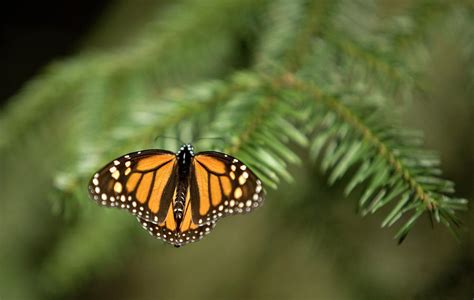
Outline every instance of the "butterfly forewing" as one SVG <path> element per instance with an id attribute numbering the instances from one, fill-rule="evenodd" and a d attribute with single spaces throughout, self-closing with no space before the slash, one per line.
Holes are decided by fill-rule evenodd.
<path id="1" fill-rule="evenodd" d="M 261 182 L 253 172 L 244 164 L 235 158 L 223 153 L 215 152 L 200 152 L 194 158 L 193 164 L 191 168 L 190 189 L 190 198 L 193 222 L 200 225 L 215 221 L 222 217 L 239 213 L 246 213 L 260 206 L 263 202 L 264 192 Z"/>
<path id="2" fill-rule="evenodd" d="M 162 223 L 166 218 L 174 196 L 177 184 L 176 163 L 176 155 L 172 152 L 160 150 L 145 150 L 125 155 L 116 159 L 104 167 L 94 175 L 89 184 L 89 191 L 91 198 L 95 200 L 100 205 L 125 209 L 145 220 L 155 223 Z"/>

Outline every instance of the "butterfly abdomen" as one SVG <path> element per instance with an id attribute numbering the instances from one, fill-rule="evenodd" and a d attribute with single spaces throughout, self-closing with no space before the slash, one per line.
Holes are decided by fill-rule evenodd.
<path id="1" fill-rule="evenodd" d="M 176 198 L 174 202 L 173 211 L 176 222 L 179 223 L 182 221 L 187 190 L 188 188 L 188 183 L 184 181 L 179 181 L 176 194 Z"/>
<path id="2" fill-rule="evenodd" d="M 173 211 L 175 219 L 178 224 L 182 221 L 183 215 L 187 192 L 189 184 L 189 175 L 192 161 L 194 154 L 192 145 L 188 144 L 187 145 L 183 145 L 177 153 L 178 175 L 178 184 L 176 192 L 176 196 L 173 207 Z"/>

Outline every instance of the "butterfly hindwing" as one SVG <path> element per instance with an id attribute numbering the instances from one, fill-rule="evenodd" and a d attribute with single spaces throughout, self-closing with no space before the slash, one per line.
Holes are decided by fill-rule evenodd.
<path id="1" fill-rule="evenodd" d="M 201 239 L 211 231 L 215 226 L 215 222 L 210 222 L 212 223 L 200 226 L 195 229 L 191 229 L 183 232 L 184 233 L 171 232 L 167 231 L 164 227 L 146 220 L 138 217 L 137 219 L 140 223 L 143 228 L 149 232 L 149 234 L 168 243 L 178 246 L 197 241 Z"/>
<path id="2" fill-rule="evenodd" d="M 244 164 L 235 158 L 223 153 L 215 152 L 200 152 L 195 157 L 191 168 L 190 187 L 190 198 L 193 222 L 200 225 L 215 221 L 222 217 L 239 213 L 246 213 L 260 206 L 263 202 L 264 191 L 261 182 L 253 172 Z"/>
<path id="3" fill-rule="evenodd" d="M 192 214 L 189 188 L 188 190 L 182 220 L 178 226 L 173 217 L 171 207 L 166 219 L 163 223 L 157 224 L 148 221 L 139 217 L 137 218 L 142 227 L 150 233 L 150 235 L 176 246 L 180 246 L 189 243 L 197 241 L 201 239 L 211 231 L 215 226 L 215 222 L 209 222 L 200 226 L 192 221 L 191 213 Z"/>
<path id="4" fill-rule="evenodd" d="M 89 184 L 89 191 L 91 198 L 95 200 L 100 205 L 125 209 L 145 220 L 155 223 L 160 223 L 164 221 L 173 199 L 177 183 L 176 160 L 176 155 L 172 152 L 160 150 L 144 150 L 125 155 L 114 160 L 105 166 L 93 176 Z"/>

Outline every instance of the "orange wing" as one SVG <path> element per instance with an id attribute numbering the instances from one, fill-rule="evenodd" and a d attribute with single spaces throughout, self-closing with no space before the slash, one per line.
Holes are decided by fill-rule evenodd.
<path id="1" fill-rule="evenodd" d="M 191 170 L 190 189 L 190 202 L 192 213 L 192 219 L 195 224 L 201 225 L 216 221 L 222 217 L 239 213 L 246 213 L 258 207 L 263 203 L 264 193 L 261 182 L 253 172 L 244 164 L 235 158 L 223 153 L 215 152 L 200 152 L 194 158 L 193 166 Z"/>
<path id="2" fill-rule="evenodd" d="M 177 183 L 176 164 L 176 155 L 172 152 L 160 150 L 146 150 L 128 154 L 116 159 L 105 166 L 98 172 L 94 175 L 89 184 L 89 191 L 90 197 L 100 205 L 125 209 L 145 220 L 155 223 L 163 223 L 168 215 L 176 188 Z"/>

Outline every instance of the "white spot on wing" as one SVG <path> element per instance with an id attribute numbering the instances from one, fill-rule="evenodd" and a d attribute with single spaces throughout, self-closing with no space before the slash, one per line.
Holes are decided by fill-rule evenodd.
<path id="1" fill-rule="evenodd" d="M 114 185 L 114 191 L 117 193 L 121 193 L 122 191 L 122 184 L 120 182 L 116 182 Z"/>
<path id="2" fill-rule="evenodd" d="M 117 170 L 113 172 L 111 176 L 115 179 L 117 180 L 119 178 L 120 174 L 121 173 Z"/>
<path id="3" fill-rule="evenodd" d="M 246 179 L 242 173 L 241 177 L 240 175 L 238 180 L 240 185 L 244 185 L 246 181 Z"/>
<path id="4" fill-rule="evenodd" d="M 234 192 L 234 196 L 236 199 L 240 199 L 243 193 L 241 188 L 239 187 L 237 187 Z"/>

